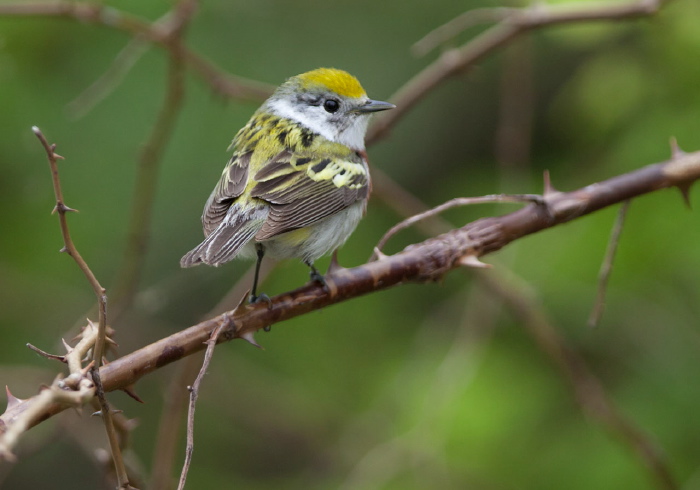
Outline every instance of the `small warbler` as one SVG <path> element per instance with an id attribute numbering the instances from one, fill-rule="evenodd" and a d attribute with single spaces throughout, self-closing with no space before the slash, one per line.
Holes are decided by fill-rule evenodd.
<path id="1" fill-rule="evenodd" d="M 315 260 L 342 245 L 354 230 L 365 211 L 371 185 L 364 140 L 370 114 L 394 108 L 393 104 L 369 99 L 357 79 L 345 71 L 329 68 L 321 68 L 287 79 L 254 114 L 250 120 L 235 136 L 229 148 L 233 153 L 205 206 L 202 217 L 205 240 L 181 259 L 181 267 L 191 267 L 202 263 L 217 266 L 238 256 L 257 259 L 254 281 L 250 299 L 253 303 L 258 299 L 256 291 L 260 265 L 265 254 L 278 259 L 299 258 L 311 268 L 311 278 L 324 283 L 323 278 L 313 266 Z"/>

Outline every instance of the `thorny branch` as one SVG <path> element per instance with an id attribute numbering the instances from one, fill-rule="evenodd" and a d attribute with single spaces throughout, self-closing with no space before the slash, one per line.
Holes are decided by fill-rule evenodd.
<path id="1" fill-rule="evenodd" d="M 0 417 L 0 460 L 15 460 L 12 450 L 17 444 L 22 433 L 46 418 L 68 407 L 79 407 L 93 399 L 95 394 L 95 385 L 91 378 L 86 375 L 92 369 L 93 361 L 83 369 L 82 360 L 94 346 L 98 335 L 98 328 L 88 320 L 87 326 L 82 330 L 78 344 L 72 348 L 66 345 L 67 353 L 62 357 L 69 369 L 69 374 L 65 379 L 61 373 L 55 379 L 51 386 L 43 389 L 39 394 L 31 398 L 32 403 L 12 397 L 8 390 L 8 403 L 7 410 Z"/>
<path id="2" fill-rule="evenodd" d="M 240 337 L 251 341 L 253 332 L 261 326 L 284 320 L 318 307 L 411 280 L 431 280 L 460 265 L 468 265 L 479 256 L 489 253 L 520 237 L 593 211 L 609 204 L 602 196 L 575 195 L 572 200 L 580 200 L 580 207 L 563 199 L 577 193 L 561 193 L 551 190 L 545 194 L 546 205 L 532 205 L 508 216 L 532 219 L 521 227 L 503 217 L 481 220 L 437 238 L 408 248 L 400 254 L 354 269 L 337 269 L 329 276 L 335 280 L 330 296 L 309 286 L 274 299 L 272 312 L 263 312 L 251 307 L 236 308 L 233 331 L 222 332 L 223 340 Z M 665 0 L 640 0 L 616 5 L 601 4 L 556 11 L 542 5 L 520 10 L 510 9 L 494 14 L 483 11 L 481 21 L 500 21 L 464 47 L 447 51 L 435 62 L 411 80 L 392 98 L 400 108 L 378 122 L 368 137 L 368 144 L 379 139 L 425 95 L 447 78 L 465 70 L 491 52 L 530 30 L 544 26 L 580 21 L 621 19 L 653 15 Z M 272 87 L 226 74 L 182 45 L 177 37 L 193 12 L 196 2 L 185 0 L 178 3 L 169 22 L 151 23 L 109 7 L 77 2 L 30 3 L 0 6 L 0 15 L 46 16 L 61 17 L 97 24 L 130 32 L 137 39 L 144 39 L 162 47 L 197 73 L 217 92 L 232 97 L 260 100 L 269 95 Z M 194 338 L 208 337 L 218 320 L 213 318 L 187 330 L 133 353 L 102 369 L 105 390 L 123 389 L 152 370 L 203 348 Z M 29 400 L 15 399 L 0 417 L 0 454 L 12 454 L 4 449 L 8 439 L 14 444 L 21 433 L 45 418 L 65 408 L 65 394 L 45 395 L 54 389 L 55 384 Z M 657 184 L 684 189 L 697 178 L 697 153 L 677 156 L 665 165 Z M 646 175 L 641 189 L 617 189 L 631 197 L 656 189 L 647 186 Z M 502 227 L 496 234 L 517 230 L 516 234 L 506 241 L 491 237 L 491 227 Z M 470 24 L 472 18 L 445 35 L 448 29 L 443 29 L 442 42 Z M 419 251 L 432 253 L 423 264 L 412 263 Z M 176 109 L 166 119 L 165 128 L 175 119 Z M 93 352 L 96 360 L 102 360 L 97 347 Z M 167 101 L 162 112 L 168 112 Z M 443 247 L 436 247 L 434 242 L 442 243 Z M 680 159 L 690 163 L 679 165 Z M 73 404 L 76 397 L 68 396 Z M 303 305 L 308 300 L 312 306 Z"/>
<path id="3" fill-rule="evenodd" d="M 649 166 L 570 192 L 560 192 L 549 187 L 543 196 L 544 204 L 531 204 L 515 212 L 497 217 L 483 218 L 439 236 L 407 247 L 401 252 L 351 269 L 337 268 L 326 276 L 328 291 L 314 282 L 301 288 L 272 298 L 271 304 L 245 305 L 190 327 L 124 356 L 100 368 L 104 389 L 108 392 L 130 386 L 142 377 L 168 364 L 203 349 L 213 330 L 224 321 L 230 321 L 229 326 L 221 332 L 220 341 L 242 338 L 252 342 L 254 332 L 267 326 L 337 303 L 372 292 L 411 282 L 423 282 L 437 280 L 450 271 L 469 263 L 469 258 L 484 256 L 499 250 L 510 243 L 525 236 L 581 217 L 613 204 L 662 189 L 674 187 L 685 188 L 700 178 L 700 152 L 676 154 L 671 160 Z M 16 413 L 35 403 L 35 398 L 31 398 L 13 407 L 0 416 L 0 421 L 7 423 Z M 64 408 L 54 403 L 43 406 L 43 413 L 48 417 Z"/>
<path id="4" fill-rule="evenodd" d="M 105 351 L 105 344 L 110 341 L 107 335 L 107 294 L 75 246 L 70 234 L 66 217 L 67 212 L 76 211 L 65 205 L 58 170 L 58 160 L 63 158 L 55 152 L 56 145 L 50 145 L 37 126 L 32 128 L 45 150 L 49 163 L 52 175 L 52 179 L 56 200 L 54 211 L 58 212 L 60 226 L 64 244 L 62 251 L 71 256 L 84 274 L 92 287 L 97 299 L 99 320 L 94 342 L 90 347 L 92 351 L 92 362 L 89 367 L 92 380 L 90 387 L 96 395 L 101 409 L 101 414 L 109 442 L 118 482 L 118 488 L 129 488 L 127 472 L 123 460 L 112 418 L 111 410 L 105 396 L 100 377 L 100 369 Z M 73 375 L 81 371 L 81 363 L 79 358 L 77 365 L 68 358 L 67 362 Z"/>

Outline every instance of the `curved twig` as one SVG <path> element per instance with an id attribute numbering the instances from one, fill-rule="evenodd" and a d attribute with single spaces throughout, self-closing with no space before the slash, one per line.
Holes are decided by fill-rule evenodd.
<path id="1" fill-rule="evenodd" d="M 67 212 L 76 211 L 65 205 L 59 177 L 57 161 L 64 158 L 55 153 L 56 144 L 50 145 L 38 127 L 31 128 L 45 149 L 51 170 L 53 184 L 56 200 L 54 211 L 58 213 L 60 226 L 64 244 L 63 251 L 71 256 L 83 273 L 90 284 L 97 298 L 99 320 L 96 334 L 92 348 L 92 367 L 90 371 L 94 384 L 94 393 L 97 397 L 101 408 L 102 416 L 110 445 L 112 457 L 115 467 L 119 488 L 128 488 L 128 478 L 112 419 L 111 410 L 105 396 L 99 371 L 104 355 L 107 339 L 107 298 L 106 291 L 101 285 L 77 249 L 70 235 L 66 217 Z M 71 371 L 77 371 L 80 364 Z"/>
<path id="2" fill-rule="evenodd" d="M 462 72 L 482 59 L 488 54 L 528 31 L 543 27 L 570 23 L 592 21 L 614 21 L 654 15 L 666 0 L 635 0 L 627 3 L 601 3 L 562 8 L 549 7 L 541 3 L 522 9 L 515 9 L 500 22 L 482 33 L 463 46 L 445 51 L 439 58 L 416 75 L 401 87 L 389 100 L 396 105 L 395 109 L 377 117 L 367 136 L 367 143 L 372 144 L 379 140 L 424 97 L 437 86 L 447 79 Z"/>
<path id="3" fill-rule="evenodd" d="M 86 23 L 100 24 L 106 27 L 124 31 L 147 40 L 169 51 L 176 49 L 171 41 L 172 27 L 153 24 L 136 16 L 123 12 L 117 9 L 99 4 L 64 1 L 50 2 L 30 2 L 14 4 L 0 5 L 0 16 L 53 17 L 71 19 Z M 261 82 L 227 74 L 212 63 L 185 47 L 182 47 L 182 56 L 185 63 L 189 66 L 218 94 L 236 99 L 261 101 L 269 97 L 274 87 Z"/>
<path id="4" fill-rule="evenodd" d="M 440 205 L 433 208 L 412 216 L 400 222 L 387 231 L 379 241 L 375 247 L 375 253 L 372 258 L 376 258 L 376 253 L 381 253 L 383 248 L 391 237 L 397 233 L 412 226 L 416 223 L 435 216 L 449 209 L 469 205 L 489 203 L 501 203 L 505 202 L 514 203 L 533 203 L 544 204 L 542 196 L 531 194 L 511 195 L 501 194 L 496 195 L 490 195 L 467 198 L 455 198 Z"/>

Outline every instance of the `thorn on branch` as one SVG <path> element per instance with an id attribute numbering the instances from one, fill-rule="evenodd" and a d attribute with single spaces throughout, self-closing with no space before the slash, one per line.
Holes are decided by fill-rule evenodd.
<path id="1" fill-rule="evenodd" d="M 63 363 L 67 363 L 65 356 L 54 355 L 47 352 L 29 343 L 25 345 L 32 350 L 45 358 L 50 359 L 57 360 Z"/>
<path id="2" fill-rule="evenodd" d="M 670 139 L 671 155 L 672 160 L 674 160 L 682 157 L 688 154 L 680 148 L 676 138 L 675 137 L 671 137 Z"/>
<path id="3" fill-rule="evenodd" d="M 66 353 L 69 354 L 73 351 L 73 347 L 72 347 L 66 342 L 64 338 L 60 339 L 62 340 L 63 345 L 66 350 Z"/>
<path id="4" fill-rule="evenodd" d="M 338 272 L 347 269 L 340 265 L 338 261 L 338 249 L 333 251 L 329 265 L 326 275 L 332 275 Z"/>
<path id="5" fill-rule="evenodd" d="M 11 392 L 8 386 L 6 384 L 6 390 L 7 402 L 6 411 L 7 411 L 12 409 L 26 400 L 24 400 L 14 396 Z"/>
<path id="6" fill-rule="evenodd" d="M 57 203 L 50 214 L 55 214 L 56 212 L 66 214 L 64 213 L 75 212 L 79 212 L 77 209 L 71 208 L 64 203 L 62 202 L 57 202 Z"/>
<path id="7" fill-rule="evenodd" d="M 248 331 L 241 334 L 240 333 L 240 338 L 244 339 L 245 340 L 252 345 L 262 350 L 264 350 L 264 348 L 255 341 L 254 335 L 252 331 Z"/>
<path id="8" fill-rule="evenodd" d="M 692 209 L 690 198 L 690 191 L 693 183 L 684 183 L 676 186 L 676 187 L 680 192 L 682 196 L 684 202 L 688 209 Z"/>
<path id="9" fill-rule="evenodd" d="M 379 248 L 375 246 L 374 248 L 372 257 L 370 259 L 371 261 L 380 260 L 387 258 L 388 256 L 382 252 Z"/>
<path id="10" fill-rule="evenodd" d="M 543 194 L 545 198 L 552 196 L 552 195 L 560 193 L 551 183 L 551 178 L 549 170 L 545 170 L 543 174 L 544 185 L 544 189 Z"/>
<path id="11" fill-rule="evenodd" d="M 133 399 L 140 403 L 145 404 L 145 401 L 138 396 L 135 392 L 133 388 L 133 384 L 121 389 L 121 390 Z"/>
<path id="12" fill-rule="evenodd" d="M 228 322 L 227 326 L 233 323 L 232 317 L 237 316 L 253 309 L 253 307 L 248 301 L 250 294 L 250 289 L 248 289 L 239 301 L 237 305 L 234 309 L 232 315 L 226 315 L 228 319 L 229 324 Z M 233 326 L 235 327 L 235 323 Z"/>
<path id="13" fill-rule="evenodd" d="M 493 268 L 492 264 L 485 263 L 480 260 L 477 255 L 473 254 L 467 254 L 469 255 L 464 255 L 458 259 L 458 264 L 462 266 L 476 268 Z"/>

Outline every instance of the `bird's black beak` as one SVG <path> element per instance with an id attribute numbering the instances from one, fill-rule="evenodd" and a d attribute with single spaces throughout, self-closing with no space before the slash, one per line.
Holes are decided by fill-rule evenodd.
<path id="1" fill-rule="evenodd" d="M 366 103 L 356 108 L 351 112 L 353 112 L 361 114 L 377 112 L 392 109 L 396 107 L 395 105 L 387 102 L 372 100 L 368 100 Z"/>

